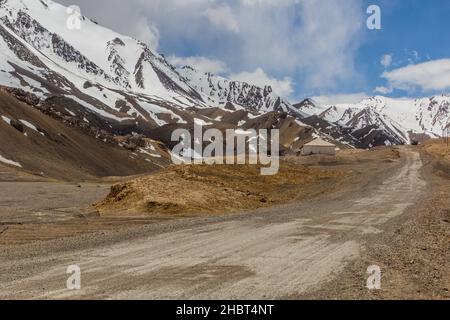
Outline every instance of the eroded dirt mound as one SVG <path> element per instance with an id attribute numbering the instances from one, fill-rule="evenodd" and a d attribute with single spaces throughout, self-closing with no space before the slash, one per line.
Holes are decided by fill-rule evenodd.
<path id="1" fill-rule="evenodd" d="M 240 165 L 229 166 L 221 165 L 209 166 L 205 165 L 183 166 L 174 166 L 155 174 L 112 186 L 110 193 L 104 201 L 95 206 L 102 215 L 147 215 L 170 214 L 214 214 L 259 208 L 312 196 L 315 193 L 320 193 L 319 188 L 313 188 L 322 184 L 332 185 L 333 181 L 347 173 L 342 171 L 315 169 L 301 165 L 282 162 L 279 174 L 272 176 L 261 176 L 259 166 Z"/>

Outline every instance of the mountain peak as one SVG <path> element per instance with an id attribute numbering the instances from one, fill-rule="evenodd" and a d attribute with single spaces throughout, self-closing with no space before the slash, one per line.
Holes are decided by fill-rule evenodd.
<path id="1" fill-rule="evenodd" d="M 218 76 L 208 72 L 202 72 L 197 70 L 191 66 L 185 66 L 177 70 L 188 82 L 192 87 L 205 96 L 208 101 L 215 106 L 222 106 L 228 103 L 232 103 L 237 107 L 255 112 L 264 113 L 272 111 L 282 111 L 287 112 L 292 107 L 289 102 L 274 93 L 272 87 L 268 85 L 263 87 L 259 87 L 245 82 L 231 80 L 222 76 Z"/>

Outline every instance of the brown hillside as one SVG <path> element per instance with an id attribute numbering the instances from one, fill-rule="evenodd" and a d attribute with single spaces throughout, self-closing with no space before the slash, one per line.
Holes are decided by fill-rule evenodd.
<path id="1" fill-rule="evenodd" d="M 11 124 L 0 117 L 0 155 L 4 158 L 19 163 L 24 170 L 47 177 L 68 180 L 77 179 L 75 180 L 91 179 L 96 177 L 115 176 L 125 176 L 154 171 L 160 167 L 141 158 L 132 159 L 128 150 L 104 142 L 89 135 L 77 128 L 70 127 L 40 112 L 33 107 L 19 101 L 7 92 L 0 90 L 0 115 L 11 120 Z M 20 120 L 24 120 L 36 127 L 37 131 L 23 124 Z"/>

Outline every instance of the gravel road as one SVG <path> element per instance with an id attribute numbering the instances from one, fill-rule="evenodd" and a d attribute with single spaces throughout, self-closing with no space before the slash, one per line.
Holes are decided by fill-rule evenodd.
<path id="1" fill-rule="evenodd" d="M 366 237 L 381 234 L 390 221 L 403 214 L 422 199 L 427 183 L 421 176 L 422 160 L 417 152 L 404 148 L 399 162 L 380 175 L 354 188 L 352 192 L 344 192 L 299 204 L 292 204 L 261 210 L 249 215 L 238 215 L 226 218 L 198 219 L 177 222 L 177 228 L 157 231 L 158 226 L 154 226 L 146 232 L 140 231 L 141 236 L 90 246 L 80 244 L 78 249 L 74 239 L 58 242 L 58 250 L 37 254 L 21 255 L 19 259 L 11 253 L 0 258 L 0 299 L 13 298 L 42 299 L 275 299 L 300 295 L 316 289 L 324 283 L 338 276 L 345 266 L 359 257 Z M 81 290 L 73 291 L 66 289 L 67 271 L 68 265 L 78 265 L 81 269 Z"/>

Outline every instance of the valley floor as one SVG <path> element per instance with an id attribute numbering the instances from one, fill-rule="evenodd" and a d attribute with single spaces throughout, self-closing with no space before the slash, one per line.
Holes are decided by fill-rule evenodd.
<path id="1" fill-rule="evenodd" d="M 449 259 L 449 232 L 450 206 L 448 194 L 450 180 L 435 175 L 436 160 L 425 153 L 420 154 L 417 149 L 402 148 L 397 159 L 360 158 L 353 155 L 357 162 L 321 165 L 354 172 L 338 181 L 323 183 L 324 191 L 310 199 L 228 215 L 189 217 L 181 219 L 142 217 L 98 217 L 89 205 L 104 198 L 108 192 L 108 183 L 73 184 L 54 182 L 1 182 L 0 214 L 0 299 L 14 298 L 53 299 L 131 298 L 236 299 L 322 298 L 333 299 L 358 298 L 371 299 L 404 298 L 449 299 L 450 278 L 447 263 Z M 68 265 L 79 265 L 82 271 L 82 287 L 80 291 L 67 291 L 66 286 Z M 367 278 L 366 269 L 371 265 L 379 265 L 382 271 L 381 291 L 370 291 L 365 288 Z M 437 167 L 442 171 L 442 163 Z"/>

